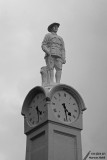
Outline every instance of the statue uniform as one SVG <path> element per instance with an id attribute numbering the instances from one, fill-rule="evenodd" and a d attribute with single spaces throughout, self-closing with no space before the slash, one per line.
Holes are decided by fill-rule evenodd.
<path id="1" fill-rule="evenodd" d="M 42 48 L 45 53 L 45 58 L 47 66 L 51 69 L 53 69 L 55 67 L 56 70 L 61 69 L 62 69 L 62 64 L 65 63 L 65 51 L 64 42 L 62 38 L 55 33 L 49 33 L 47 34 L 46 34 L 42 43 Z"/>

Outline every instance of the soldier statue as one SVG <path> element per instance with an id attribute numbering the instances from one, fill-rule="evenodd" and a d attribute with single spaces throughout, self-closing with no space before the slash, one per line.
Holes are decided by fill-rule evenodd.
<path id="1" fill-rule="evenodd" d="M 60 25 L 59 23 L 52 23 L 52 24 L 48 26 L 47 30 L 50 32 L 46 34 L 43 40 L 42 45 L 42 49 L 45 53 L 45 57 L 44 58 L 46 62 L 46 67 L 42 67 L 41 70 L 42 75 L 43 75 L 43 71 L 45 70 L 45 74 L 47 70 L 47 75 L 45 76 L 45 80 L 42 79 L 42 82 L 45 83 L 44 81 L 46 81 L 46 77 L 47 77 L 47 81 L 46 83 L 50 84 L 54 83 L 54 67 L 56 71 L 55 75 L 56 83 L 60 83 L 62 71 L 62 64 L 65 64 L 66 63 L 65 56 L 65 51 L 64 42 L 62 38 L 58 35 L 57 34 L 58 29 Z"/>

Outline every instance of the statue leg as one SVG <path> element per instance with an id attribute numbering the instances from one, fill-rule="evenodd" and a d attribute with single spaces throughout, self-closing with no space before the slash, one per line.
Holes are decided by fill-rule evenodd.
<path id="1" fill-rule="evenodd" d="M 57 58 L 55 62 L 55 66 L 56 72 L 55 76 L 56 80 L 56 83 L 60 83 L 62 71 L 62 62 L 60 58 Z"/>
<path id="2" fill-rule="evenodd" d="M 56 83 L 60 83 L 61 78 L 62 70 L 56 70 L 55 79 L 56 77 Z"/>
<path id="3" fill-rule="evenodd" d="M 50 83 L 53 83 L 54 81 L 54 70 L 52 69 L 50 69 Z"/>
<path id="4" fill-rule="evenodd" d="M 49 56 L 50 57 L 45 58 L 47 67 L 48 67 L 48 76 L 49 78 L 48 77 L 49 81 L 48 82 L 49 84 L 54 82 L 54 63 L 53 58 Z"/>

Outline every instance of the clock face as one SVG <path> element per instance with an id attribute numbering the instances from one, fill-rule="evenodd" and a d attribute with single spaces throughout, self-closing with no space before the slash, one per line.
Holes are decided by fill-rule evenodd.
<path id="1" fill-rule="evenodd" d="M 65 91 L 57 91 L 57 93 L 56 91 L 52 97 L 51 102 L 51 106 L 54 113 L 57 118 L 61 121 L 65 123 L 71 123 L 75 121 L 79 116 L 79 109 L 78 105 L 76 101 L 72 95 Z"/>
<path id="2" fill-rule="evenodd" d="M 28 108 L 27 114 L 26 119 L 27 117 L 27 121 L 30 126 L 34 126 L 41 122 L 42 120 L 46 115 L 47 111 L 46 102 L 45 95 L 41 93 L 37 95 L 33 98 L 33 99 Z"/>

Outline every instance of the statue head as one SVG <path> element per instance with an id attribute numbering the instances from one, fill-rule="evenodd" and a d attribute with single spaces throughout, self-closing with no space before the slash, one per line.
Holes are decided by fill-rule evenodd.
<path id="1" fill-rule="evenodd" d="M 53 27 L 57 26 L 58 29 L 60 25 L 59 23 L 53 23 L 49 25 L 47 29 L 50 33 L 51 32 L 53 31 Z"/>

